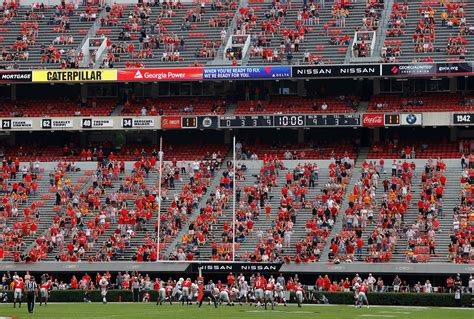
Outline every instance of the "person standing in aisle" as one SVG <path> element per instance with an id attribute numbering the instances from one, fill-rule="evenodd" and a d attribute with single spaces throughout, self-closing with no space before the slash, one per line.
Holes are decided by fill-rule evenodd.
<path id="1" fill-rule="evenodd" d="M 30 279 L 24 286 L 25 288 L 27 297 L 28 311 L 29 313 L 33 313 L 35 305 L 35 300 L 38 294 L 38 287 L 34 277 L 32 275 Z"/>

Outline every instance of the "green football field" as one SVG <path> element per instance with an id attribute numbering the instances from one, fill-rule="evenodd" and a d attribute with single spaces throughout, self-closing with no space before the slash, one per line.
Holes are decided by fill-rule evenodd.
<path id="1" fill-rule="evenodd" d="M 447 318 L 458 319 L 474 319 L 474 309 L 463 308 L 459 309 L 451 308 L 405 307 L 383 307 L 377 306 L 359 309 L 346 305 L 325 305 L 321 306 L 305 305 L 301 308 L 291 305 L 287 307 L 277 306 L 274 311 L 266 311 L 261 307 L 241 306 L 237 305 L 233 307 L 222 306 L 216 309 L 212 306 L 204 305 L 201 309 L 194 305 L 190 306 L 174 305 L 166 305 L 158 306 L 153 303 L 132 304 L 128 303 L 110 303 L 106 305 L 95 303 L 82 304 L 76 303 L 69 304 L 50 304 L 46 307 L 37 305 L 34 314 L 28 314 L 26 304 L 22 304 L 22 309 L 13 309 L 13 304 L 0 304 L 0 317 L 29 318 L 158 318 L 190 318 L 194 319 L 203 318 L 207 319 L 246 318 L 256 318 L 260 319 L 275 318 L 294 318 L 302 319 L 306 318 L 351 319 L 378 318 L 443 319 Z"/>

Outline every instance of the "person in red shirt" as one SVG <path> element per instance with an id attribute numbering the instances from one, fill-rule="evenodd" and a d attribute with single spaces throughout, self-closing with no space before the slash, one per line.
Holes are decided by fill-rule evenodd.
<path id="1" fill-rule="evenodd" d="M 316 286 L 318 291 L 322 291 L 323 289 L 323 283 L 324 281 L 321 275 L 320 274 L 316 281 Z"/>
<path id="2" fill-rule="evenodd" d="M 332 292 L 337 292 L 339 291 L 339 287 L 336 281 L 333 281 L 332 285 L 331 286 L 329 291 Z"/>
<path id="3" fill-rule="evenodd" d="M 286 174 L 286 181 L 287 185 L 290 185 L 292 181 L 293 177 L 292 173 L 289 170 Z"/>
<path id="4" fill-rule="evenodd" d="M 329 291 L 331 283 L 329 278 L 326 274 L 323 280 L 323 287 L 325 291 Z"/>
<path id="5" fill-rule="evenodd" d="M 232 287 L 233 286 L 235 282 L 235 278 L 233 274 L 232 273 L 229 273 L 228 277 L 227 275 L 227 283 L 229 287 Z"/>
<path id="6" fill-rule="evenodd" d="M 73 278 L 72 276 L 70 284 L 71 289 L 78 289 L 78 282 L 75 276 L 73 274 Z"/>

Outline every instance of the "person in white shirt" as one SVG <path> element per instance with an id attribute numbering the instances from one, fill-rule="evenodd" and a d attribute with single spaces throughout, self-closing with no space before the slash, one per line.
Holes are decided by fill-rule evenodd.
<path id="1" fill-rule="evenodd" d="M 368 287 L 370 292 L 374 291 L 374 285 L 376 281 L 375 276 L 374 278 L 370 272 L 368 279 L 367 278 L 368 283 Z"/>
<path id="2" fill-rule="evenodd" d="M 472 294 L 474 294 L 474 277 L 472 274 L 469 278 L 468 287 L 471 291 Z"/>
<path id="3" fill-rule="evenodd" d="M 101 287 L 101 293 L 103 300 L 103 304 L 106 304 L 107 302 L 106 296 L 107 294 L 107 288 L 109 283 L 108 282 L 107 278 L 104 275 L 99 282 L 99 286 Z"/>
<path id="4" fill-rule="evenodd" d="M 433 293 L 433 288 L 429 280 L 428 279 L 425 283 L 424 287 L 425 291 L 425 293 Z"/>

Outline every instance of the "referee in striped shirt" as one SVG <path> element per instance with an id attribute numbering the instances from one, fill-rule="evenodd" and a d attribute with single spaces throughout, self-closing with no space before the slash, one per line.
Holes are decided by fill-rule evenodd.
<path id="1" fill-rule="evenodd" d="M 33 313 L 35 305 L 35 300 L 38 293 L 38 287 L 34 277 L 32 276 L 31 275 L 30 281 L 27 282 L 24 287 L 25 287 L 27 297 L 28 311 L 29 313 Z"/>

